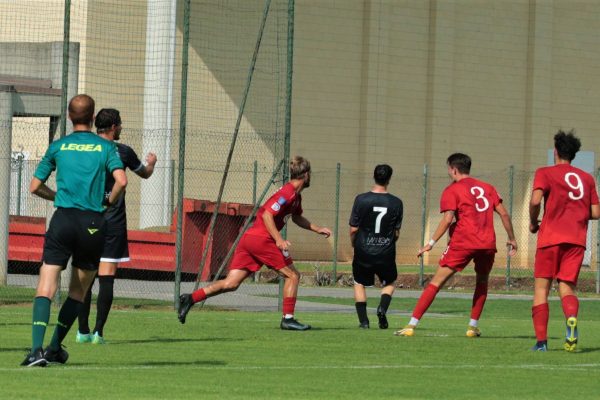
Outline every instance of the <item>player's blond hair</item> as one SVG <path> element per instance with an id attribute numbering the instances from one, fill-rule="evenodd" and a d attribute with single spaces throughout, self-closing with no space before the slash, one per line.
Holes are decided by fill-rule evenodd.
<path id="1" fill-rule="evenodd" d="M 302 178 L 304 174 L 311 171 L 310 162 L 306 159 L 301 156 L 294 156 L 290 161 L 290 167 L 289 165 L 290 175 L 290 179 L 297 179 Z"/>

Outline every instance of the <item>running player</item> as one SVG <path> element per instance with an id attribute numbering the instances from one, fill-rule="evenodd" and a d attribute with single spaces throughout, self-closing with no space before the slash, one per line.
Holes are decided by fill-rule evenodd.
<path id="1" fill-rule="evenodd" d="M 68 107 L 69 118 L 73 123 L 74 132 L 50 145 L 34 174 L 30 186 L 31 193 L 53 202 L 57 208 L 52 217 L 45 238 L 43 257 L 33 308 L 32 337 L 32 349 L 21 365 L 26 366 L 45 366 L 50 362 L 66 363 L 68 356 L 61 344 L 78 314 L 86 293 L 96 274 L 104 242 L 104 187 L 107 173 L 111 173 L 116 183 L 108 200 L 108 204 L 114 204 L 126 186 L 127 180 L 115 145 L 91 132 L 94 119 L 94 100 L 86 95 L 78 95 L 71 100 Z M 59 311 L 57 324 L 50 344 L 43 352 L 42 348 L 46 329 L 49 320 L 51 300 L 56 293 L 60 272 L 65 269 L 71 255 L 73 268 L 68 297 Z M 56 170 L 56 192 L 44 184 L 54 170 Z"/>
<path id="2" fill-rule="evenodd" d="M 91 304 L 92 290 L 88 290 L 85 300 L 78 317 L 79 327 L 76 337 L 76 343 L 105 344 L 103 329 L 106 323 L 112 305 L 114 280 L 119 263 L 129 261 L 125 197 L 123 194 L 113 206 L 107 209 L 105 216 L 107 227 L 104 248 L 100 261 L 98 273 L 99 290 L 97 300 L 97 313 L 93 335 L 91 334 L 88 321 Z M 148 153 L 145 159 L 146 165 L 141 162 L 133 149 L 123 143 L 115 143 L 121 160 L 126 170 L 128 168 L 143 179 L 149 178 L 153 173 L 157 159 L 155 153 Z M 95 125 L 99 136 L 112 142 L 119 141 L 122 128 L 122 123 L 119 111 L 115 109 L 102 109 L 96 114 Z M 105 195 L 108 199 L 115 182 L 112 175 L 108 174 L 106 178 Z"/>
<path id="3" fill-rule="evenodd" d="M 377 312 L 380 329 L 388 329 L 388 323 L 386 315 L 395 287 L 397 272 L 395 259 L 396 255 L 396 242 L 398 238 L 403 216 L 403 203 L 399 198 L 391 194 L 387 190 L 393 171 L 389 165 L 384 164 L 375 166 L 374 173 L 375 184 L 370 192 L 358 195 L 355 199 L 349 223 L 351 242 L 354 248 L 353 269 L 355 304 L 359 321 L 359 328 L 369 329 L 369 320 L 367 316 L 367 299 L 365 286 L 373 286 L 375 274 L 382 283 L 381 297 Z"/>
<path id="4" fill-rule="evenodd" d="M 418 301 L 408 325 L 394 334 L 401 336 L 413 336 L 417 325 L 447 280 L 457 272 L 462 271 L 470 261 L 474 260 L 476 276 L 476 286 L 472 303 L 471 318 L 466 333 L 467 337 L 480 337 L 478 324 L 487 296 L 489 274 L 493 266 L 496 251 L 496 238 L 494 228 L 493 212 L 498 213 L 508 236 L 509 253 L 512 257 L 516 253 L 517 245 L 510 216 L 503 205 L 502 200 L 494 187 L 487 183 L 470 177 L 471 159 L 466 154 L 456 153 L 449 156 L 447 160 L 448 173 L 453 182 L 441 193 L 440 210 L 443 216 L 431 239 L 418 253 L 418 257 L 431 250 L 435 243 L 442 238 L 446 231 L 450 229 L 450 239 L 447 247 L 439 261 L 439 267 Z"/>
<path id="5" fill-rule="evenodd" d="M 190 294 L 181 294 L 178 312 L 178 317 L 181 323 L 185 324 L 186 316 L 192 306 L 196 303 L 225 292 L 235 291 L 245 279 L 264 265 L 276 271 L 284 278 L 283 299 L 283 317 L 279 327 L 284 330 L 297 330 L 301 331 L 311 329 L 310 325 L 303 324 L 294 319 L 294 313 L 300 274 L 293 265 L 293 261 L 289 253 L 290 242 L 284 239 L 280 233 L 290 215 L 295 224 L 304 229 L 329 237 L 331 233 L 330 229 L 314 225 L 302 215 L 301 197 L 300 192 L 310 186 L 311 170 L 309 161 L 299 156 L 295 156 L 290 163 L 290 180 L 263 204 L 257 214 L 254 224 L 242 237 L 236 249 L 226 278 L 215 282 Z"/>
<path id="6" fill-rule="evenodd" d="M 532 317 L 537 341 L 532 351 L 547 351 L 547 328 L 549 316 L 548 295 L 553 279 L 557 280 L 563 311 L 566 321 L 566 337 L 564 347 L 566 351 L 575 351 L 578 339 L 577 322 L 579 303 L 575 292 L 579 273 L 584 256 L 589 219 L 600 219 L 600 206 L 594 178 L 582 170 L 570 165 L 581 146 L 580 140 L 571 132 L 558 131 L 554 138 L 554 166 L 536 169 L 530 203 L 530 231 L 535 234 L 539 230 L 535 260 L 535 284 Z M 544 202 L 544 214 L 540 225 L 538 219 L 543 198 Z"/>

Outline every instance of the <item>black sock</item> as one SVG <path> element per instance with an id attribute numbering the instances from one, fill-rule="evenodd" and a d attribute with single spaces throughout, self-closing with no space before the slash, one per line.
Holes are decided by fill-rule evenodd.
<path id="1" fill-rule="evenodd" d="M 392 299 L 391 295 L 387 294 L 382 294 L 381 297 L 379 307 L 381 307 L 385 313 L 388 309 Z"/>
<path id="2" fill-rule="evenodd" d="M 103 328 L 107 320 L 112 304 L 113 298 L 114 276 L 109 275 L 107 276 L 98 276 L 99 284 L 99 291 L 97 301 L 97 311 L 96 324 L 94 330 L 96 332 L 101 336 L 103 336 Z"/>
<path id="3" fill-rule="evenodd" d="M 369 322 L 367 314 L 367 303 L 365 302 L 356 302 L 355 305 L 359 321 L 362 324 L 368 324 Z"/>
<path id="4" fill-rule="evenodd" d="M 83 304 L 78 315 L 78 331 L 82 334 L 90 334 L 89 323 L 89 317 L 91 305 L 92 291 L 93 282 L 86 294 Z"/>
<path id="5" fill-rule="evenodd" d="M 59 312 L 57 323 L 50 345 L 51 350 L 59 350 L 63 340 L 66 336 L 70 328 L 77 318 L 80 309 L 82 305 L 82 303 L 73 299 L 68 297 Z"/>

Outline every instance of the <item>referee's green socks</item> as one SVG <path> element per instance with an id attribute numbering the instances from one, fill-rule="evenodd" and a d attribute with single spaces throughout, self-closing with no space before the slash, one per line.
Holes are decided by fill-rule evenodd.
<path id="1" fill-rule="evenodd" d="M 32 351 L 43 346 L 43 342 L 50 315 L 50 307 L 51 301 L 48 297 L 35 297 L 33 304 L 32 331 Z"/>
<path id="2" fill-rule="evenodd" d="M 55 351 L 61 349 L 61 344 L 75 320 L 76 320 L 83 303 L 75 300 L 70 297 L 68 297 L 59 312 L 57 323 L 52 339 L 50 343 L 50 348 Z"/>

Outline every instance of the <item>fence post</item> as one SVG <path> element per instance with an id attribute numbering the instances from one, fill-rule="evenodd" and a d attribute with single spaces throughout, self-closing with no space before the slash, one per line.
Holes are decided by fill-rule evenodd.
<path id="1" fill-rule="evenodd" d="M 332 284 L 336 286 L 337 280 L 337 267 L 338 249 L 339 227 L 339 219 L 340 197 L 340 183 L 341 165 L 338 161 L 336 168 L 336 183 L 335 206 L 335 215 L 333 245 L 333 261 L 332 280 Z"/>
<path id="2" fill-rule="evenodd" d="M 179 152 L 178 179 L 177 212 L 176 251 L 174 306 L 176 310 L 179 306 L 179 300 L 181 285 L 182 260 L 181 256 L 182 246 L 183 203 L 184 191 L 185 165 L 186 128 L 187 114 L 187 83 L 189 63 L 189 48 L 191 4 L 191 0 L 184 1 L 183 30 L 182 57 L 181 95 L 181 102 L 179 120 Z"/>
<path id="3" fill-rule="evenodd" d="M 258 163 L 256 159 L 253 164 L 253 184 L 252 203 L 253 205 L 256 204 L 257 187 Z"/>
<path id="4" fill-rule="evenodd" d="M 16 189 L 17 187 L 16 210 L 16 215 L 21 216 L 21 201 L 22 193 L 21 195 L 22 189 L 22 174 L 24 159 L 23 152 L 16 155 L 17 161 L 17 184 Z"/>
<path id="5" fill-rule="evenodd" d="M 423 245 L 425 242 L 426 220 L 427 214 L 427 201 L 428 179 L 428 168 L 427 164 L 424 164 L 423 174 L 422 197 L 422 226 L 421 241 L 420 245 Z M 419 284 L 422 288 L 424 285 L 424 256 L 420 257 L 419 280 Z"/>
<path id="6" fill-rule="evenodd" d="M 69 59 L 70 37 L 70 16 L 71 0 L 65 0 L 64 9 L 63 32 L 63 48 L 62 71 L 62 77 L 61 88 L 62 92 L 61 97 L 61 109 L 60 132 L 60 138 L 66 136 L 66 116 L 68 89 L 68 79 Z"/>
<path id="7" fill-rule="evenodd" d="M 509 168 L 509 188 L 508 211 L 512 218 L 513 209 L 514 191 L 514 167 L 512 164 Z M 505 280 L 506 289 L 509 290 L 511 285 L 511 256 L 507 253 L 511 250 L 507 249 L 506 275 Z"/>

